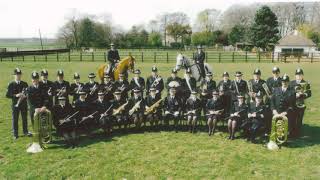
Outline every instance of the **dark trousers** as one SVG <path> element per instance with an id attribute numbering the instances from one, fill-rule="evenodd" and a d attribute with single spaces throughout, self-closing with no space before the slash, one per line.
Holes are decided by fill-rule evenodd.
<path id="1" fill-rule="evenodd" d="M 296 122 L 295 131 L 294 129 L 296 136 L 300 136 L 301 134 L 301 133 L 303 122 L 304 113 L 306 108 L 305 107 L 303 108 L 297 108 L 296 111 Z"/>
<path id="2" fill-rule="evenodd" d="M 12 127 L 13 135 L 17 137 L 18 137 L 18 123 L 19 115 L 21 112 L 22 121 L 23 133 L 26 134 L 28 133 L 28 129 L 27 114 L 27 107 L 15 107 L 13 104 L 12 109 Z"/>
<path id="3" fill-rule="evenodd" d="M 200 63 L 198 64 L 200 69 L 200 74 L 202 78 L 205 78 L 205 70 L 204 63 Z"/>

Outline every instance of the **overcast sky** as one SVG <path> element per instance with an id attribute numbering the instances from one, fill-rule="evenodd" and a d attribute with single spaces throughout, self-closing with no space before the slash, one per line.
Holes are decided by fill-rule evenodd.
<path id="1" fill-rule="evenodd" d="M 38 30 L 40 27 L 43 37 L 51 38 L 55 37 L 58 30 L 66 21 L 66 16 L 75 9 L 79 12 L 98 15 L 107 14 L 111 16 L 112 22 L 123 27 L 125 29 L 129 29 L 132 25 L 139 24 L 148 23 L 149 20 L 153 19 L 158 15 L 164 12 L 172 12 L 181 11 L 186 13 L 193 20 L 199 11 L 209 8 L 213 8 L 221 10 L 225 10 L 230 6 L 234 4 L 249 4 L 255 2 L 276 2 L 278 1 L 254 0 L 171 0 L 0 0 L 0 17 L 1 21 L 0 32 L 0 38 L 9 38 L 38 37 Z"/>

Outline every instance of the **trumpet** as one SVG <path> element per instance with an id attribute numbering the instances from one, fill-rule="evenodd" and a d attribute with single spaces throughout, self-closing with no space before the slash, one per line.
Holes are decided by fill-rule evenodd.
<path id="1" fill-rule="evenodd" d="M 80 94 L 79 93 L 83 88 L 81 84 L 79 82 L 77 89 L 76 94 Z"/>
<path id="2" fill-rule="evenodd" d="M 18 107 L 22 101 L 26 98 L 26 90 L 27 89 L 23 88 L 21 94 L 20 92 L 21 95 L 18 100 L 15 106 L 16 107 Z"/>
<path id="3" fill-rule="evenodd" d="M 220 110 L 212 111 L 209 110 L 209 113 L 205 115 L 207 116 L 214 115 L 219 115 L 220 114 L 225 110 L 223 109 Z"/>
<path id="4" fill-rule="evenodd" d="M 162 76 L 157 76 L 155 80 L 153 82 L 150 87 L 156 87 L 159 83 L 162 78 L 160 77 Z"/>
<path id="5" fill-rule="evenodd" d="M 63 91 L 67 90 L 66 89 L 66 87 L 62 87 L 58 92 L 56 96 L 58 97 L 63 95 L 65 93 Z"/>
<path id="6" fill-rule="evenodd" d="M 92 88 L 90 92 L 90 95 L 93 95 L 97 89 L 97 84 L 95 84 Z"/>

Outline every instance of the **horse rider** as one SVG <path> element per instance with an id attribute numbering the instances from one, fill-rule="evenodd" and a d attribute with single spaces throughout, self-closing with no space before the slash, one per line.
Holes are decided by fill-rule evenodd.
<path id="1" fill-rule="evenodd" d="M 114 44 L 112 42 L 110 45 L 110 49 L 107 53 L 107 58 L 109 62 L 109 67 L 106 73 L 109 74 L 111 73 L 116 66 L 116 65 L 120 60 L 120 58 L 118 50 L 116 49 Z"/>
<path id="2" fill-rule="evenodd" d="M 205 69 L 204 65 L 205 57 L 205 52 L 203 50 L 201 45 L 198 45 L 197 48 L 197 52 L 196 52 L 194 57 L 195 61 L 195 63 L 199 65 L 201 74 L 202 79 L 203 78 L 205 78 Z"/>

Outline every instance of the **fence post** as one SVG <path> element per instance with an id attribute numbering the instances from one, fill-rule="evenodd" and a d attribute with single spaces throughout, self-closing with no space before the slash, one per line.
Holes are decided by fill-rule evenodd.
<path id="1" fill-rule="evenodd" d="M 68 55 L 68 61 L 70 62 L 71 61 L 70 52 L 69 50 Z"/>
<path id="2" fill-rule="evenodd" d="M 235 59 L 234 58 L 235 53 L 233 51 L 232 56 L 232 61 L 233 63 Z"/>
<path id="3" fill-rule="evenodd" d="M 313 52 L 311 55 L 311 63 L 313 63 Z"/>
<path id="4" fill-rule="evenodd" d="M 1 63 L 3 60 L 1 56 L 0 59 Z"/>
<path id="5" fill-rule="evenodd" d="M 169 60 L 169 53 L 167 51 L 166 55 L 167 57 L 168 58 L 166 59 L 168 64 Z"/>
<path id="6" fill-rule="evenodd" d="M 144 62 L 144 54 L 142 50 L 141 55 L 141 61 Z"/>
<path id="7" fill-rule="evenodd" d="M 36 57 L 34 55 L 34 62 L 36 62 Z"/>
<path id="8" fill-rule="evenodd" d="M 104 61 L 107 62 L 106 56 L 106 52 L 104 52 Z"/>
<path id="9" fill-rule="evenodd" d="M 206 52 L 206 62 L 208 62 L 208 52 Z"/>
<path id="10" fill-rule="evenodd" d="M 248 52 L 246 50 L 245 55 L 245 62 L 248 62 Z"/>
<path id="11" fill-rule="evenodd" d="M 45 60 L 47 63 L 47 55 L 45 53 Z"/>
<path id="12" fill-rule="evenodd" d="M 272 53 L 272 63 L 274 63 L 274 50 Z"/>
<path id="13" fill-rule="evenodd" d="M 57 63 L 59 60 L 59 53 L 57 51 L 56 57 L 57 59 Z"/>
<path id="14" fill-rule="evenodd" d="M 219 52 L 218 60 L 220 64 L 221 62 L 221 52 Z"/>
<path id="15" fill-rule="evenodd" d="M 13 57 L 12 55 L 11 60 L 13 63 Z"/>
<path id="16" fill-rule="evenodd" d="M 300 63 L 300 55 L 298 53 L 298 63 Z"/>
<path id="17" fill-rule="evenodd" d="M 277 55 L 278 53 L 277 58 L 278 63 L 280 59 L 280 53 L 278 51 Z"/>
<path id="18" fill-rule="evenodd" d="M 22 60 L 25 61 L 24 55 L 22 55 Z"/>
<path id="19" fill-rule="evenodd" d="M 82 61 L 82 52 L 80 50 L 80 61 Z"/>
<path id="20" fill-rule="evenodd" d="M 92 52 L 92 61 L 94 61 L 94 52 Z"/>
<path id="21" fill-rule="evenodd" d="M 258 61 L 260 64 L 261 58 L 260 51 L 258 51 Z"/>
<path id="22" fill-rule="evenodd" d="M 156 52 L 154 52 L 154 62 L 156 62 Z"/>
<path id="23" fill-rule="evenodd" d="M 286 64 L 286 54 L 284 57 L 284 61 Z"/>

